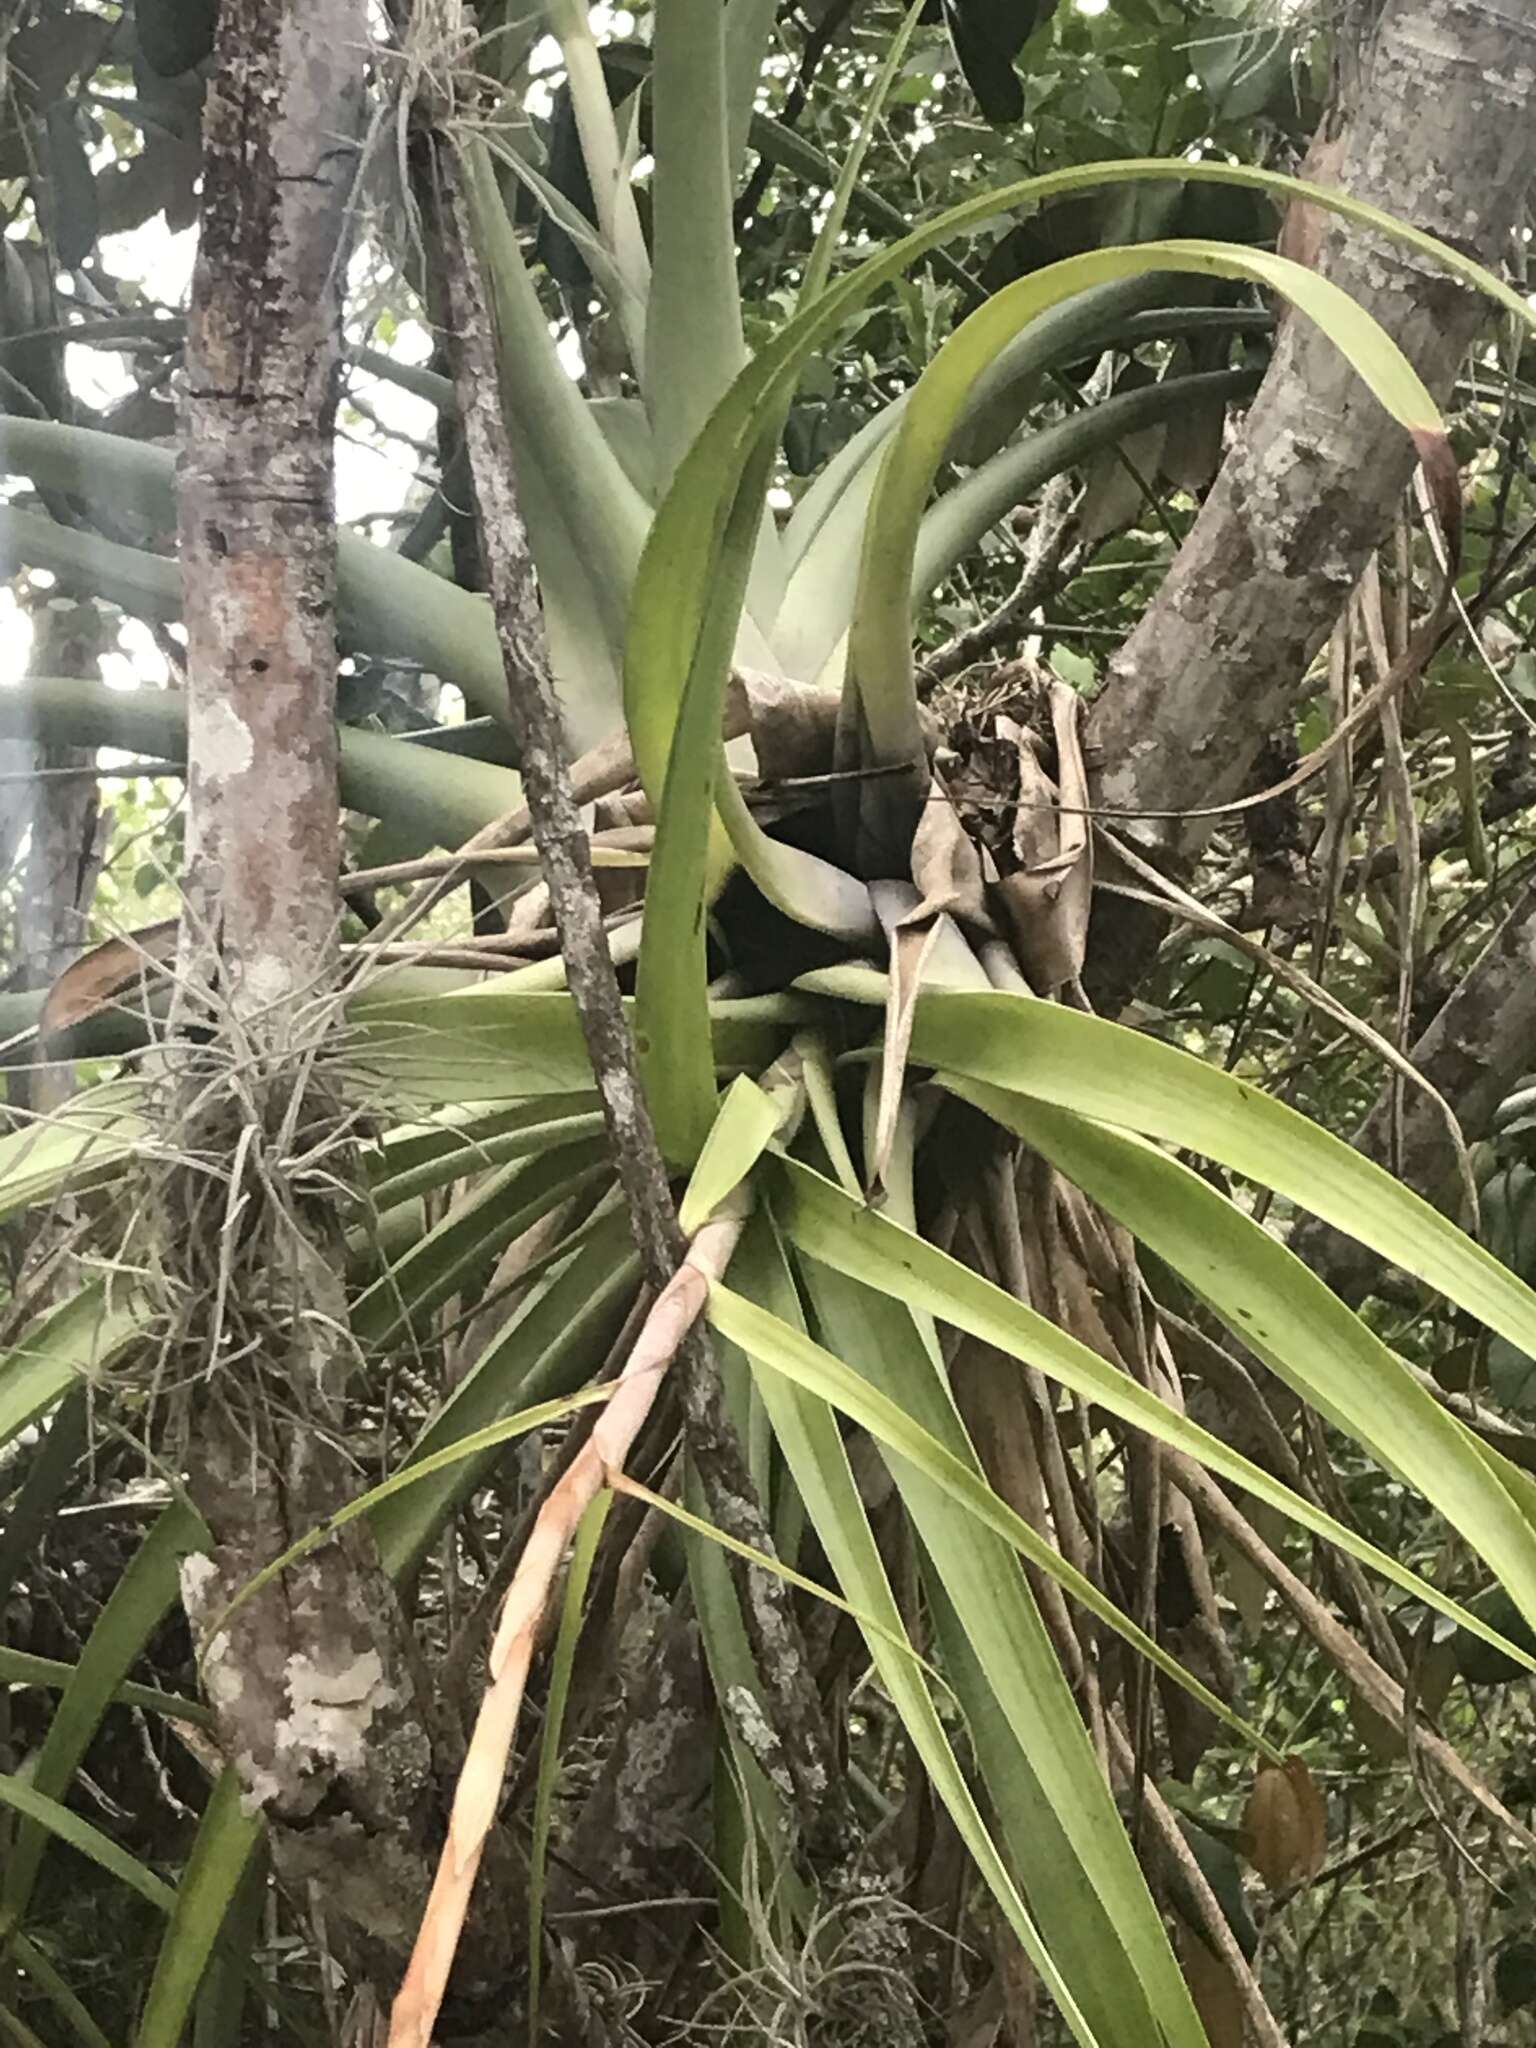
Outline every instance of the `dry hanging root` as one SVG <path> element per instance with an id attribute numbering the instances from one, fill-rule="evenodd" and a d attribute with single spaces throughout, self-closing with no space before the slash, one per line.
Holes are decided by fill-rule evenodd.
<path id="1" fill-rule="evenodd" d="M 504 1603 L 488 1663 L 488 1684 L 457 1785 L 448 1834 L 407 1972 L 392 2011 L 387 2048 L 429 2048 L 487 1836 L 493 1826 L 535 1644 L 560 1562 L 589 1504 L 618 1475 L 648 1415 L 665 1372 L 705 1308 L 711 1283 L 725 1272 L 745 1223 L 745 1209 L 718 1215 L 698 1230 L 681 1265 L 657 1298 L 593 1432 L 546 1502 L 533 1528 Z"/>

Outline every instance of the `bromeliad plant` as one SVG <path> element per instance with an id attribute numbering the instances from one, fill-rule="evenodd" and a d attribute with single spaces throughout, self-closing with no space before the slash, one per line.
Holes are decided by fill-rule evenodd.
<path id="1" fill-rule="evenodd" d="M 380 1127 L 355 1143 L 367 1194 L 347 1245 L 360 1403 L 459 1336 L 460 1364 L 387 1474 L 300 1547 L 362 1519 L 402 1597 L 430 1603 L 445 1533 L 474 1520 L 515 1439 L 563 1427 L 569 1456 L 531 1528 L 489 1656 L 488 1694 L 392 2040 L 429 2041 L 484 1845 L 504 1829 L 502 1776 L 565 1546 L 574 1543 L 545 1694 L 523 1893 L 530 2040 L 551 1959 L 570 2002 L 581 1968 L 545 1914 L 562 1842 L 555 1794 L 573 1696 L 602 1697 L 596 1591 L 632 1588 L 638 1512 L 658 1547 L 656 1610 L 693 1615 L 712 1689 L 719 1947 L 690 1953 L 695 2022 L 778 2039 L 787 1997 L 806 2040 L 921 2039 L 922 1940 L 901 1809 L 964 1853 L 958 1933 L 1022 1949 L 1082 2044 L 1200 2048 L 1212 1957 L 1260 2039 L 1277 2038 L 1241 1934 L 1158 1786 L 1158 1741 L 1198 1753 L 1219 1726 L 1259 1773 L 1250 1834 L 1280 1884 L 1310 1875 L 1322 1847 L 1306 1772 L 1239 1710 L 1195 1509 L 1261 1562 L 1305 1629 L 1321 1625 L 1216 1479 L 1319 1538 L 1360 1571 L 1536 1670 L 1518 1643 L 1333 1513 L 1281 1447 L 1250 1458 L 1185 1412 L 1183 1373 L 1252 1363 L 1436 1510 L 1536 1629 L 1536 1500 L 1529 1477 L 1478 1438 L 1248 1210 L 1185 1162 L 1192 1154 L 1352 1235 L 1520 1350 L 1536 1355 L 1536 1293 L 1393 1177 L 1246 1080 L 1087 1010 L 1077 1001 L 1093 861 L 1072 693 L 1052 691 L 1055 845 L 1009 895 L 936 773 L 913 670 L 913 608 L 1024 493 L 1196 398 L 1241 391 L 1241 372 L 1169 379 L 1005 443 L 935 497 L 955 435 L 1065 360 L 1104 348 L 1178 278 L 1249 280 L 1317 322 L 1418 445 L 1448 531 L 1456 497 L 1437 408 L 1389 337 L 1327 280 L 1264 250 L 1178 237 L 1098 250 L 1043 269 L 976 306 L 913 386 L 834 458 L 781 529 L 766 508 L 777 443 L 803 367 L 881 287 L 979 221 L 1096 185 L 1243 184 L 1312 201 L 1414 243 L 1532 323 L 1525 303 L 1469 262 L 1354 202 L 1232 165 L 1140 161 L 1061 170 L 973 199 L 840 273 L 836 259 L 860 153 L 846 163 L 793 317 L 746 360 L 730 204 L 772 10 L 747 0 L 660 0 L 650 76 L 616 117 L 584 12 L 552 5 L 596 217 L 581 216 L 528 159 L 443 9 L 426 9 L 391 65 L 442 153 L 459 291 L 479 277 L 578 796 L 628 791 L 653 833 L 642 913 L 611 920 L 649 1116 L 682 1198 L 690 1255 L 636 1337 L 639 1260 L 612 1176 L 582 1024 L 558 957 L 498 973 L 374 970 L 350 994 L 335 1070 Z M 31 1771 L 0 1780 L 17 1827 L 0 1897 L 12 1958 L 87 2040 L 96 2027 L 27 1930 L 49 1841 L 87 1854 L 167 1917 L 136 2040 L 176 2043 L 195 1996 L 238 2013 L 262 1873 L 262 1821 L 224 1768 L 175 1889 L 65 1804 L 86 1747 L 207 1536 L 174 1493 L 71 1668 L 0 1651 L 0 1676 L 60 1693 Z M 102 1256 L 164 1140 L 134 1068 L 0 1143 L 0 1214 L 71 1198 L 91 1228 L 97 1278 L 17 1322 L 0 1377 L 0 1443 L 93 1403 L 133 1427 L 165 1313 L 148 1262 Z M 344 732 L 340 800 L 388 820 L 388 852 L 448 847 L 505 899 L 522 942 L 548 931 L 548 882 L 497 866 L 530 832 L 513 769 Z M 484 599 L 344 536 L 343 631 L 359 650 L 422 663 L 498 724 L 509 722 L 501 649 Z M 7 465 L 149 534 L 169 524 L 170 456 L 41 420 L 0 421 Z M 627 356 L 622 396 L 587 400 L 562 368 L 513 217 L 522 186 L 576 239 Z M 716 1525 L 692 1438 L 674 1448 L 673 1358 L 695 1318 L 707 1321 L 762 1541 Z M 6 509 L 0 523 L 20 558 L 90 576 L 100 593 L 164 617 L 179 603 L 175 566 L 154 551 Z M 49 737 L 174 749 L 174 705 L 55 681 L 9 694 Z M 777 986 L 743 994 L 729 976 L 732 904 L 762 904 L 817 940 Z M 1346 1679 L 1401 1729 L 1404 1689 L 1353 1644 Z M 1417 1744 L 1513 1835 L 1526 1831 L 1436 1736 Z M 786 761 L 812 831 L 775 834 L 768 764 Z M 793 1623 L 776 1651 L 807 1684 L 792 1728 L 764 1614 Z M 58 1495 L 68 1468 L 40 1451 L 27 1475 L 32 1511 Z M 195 1732 L 203 1707 L 138 1689 L 133 1703 Z M 643 139 L 655 161 L 648 240 L 630 174 Z M 1170 1624 L 1157 1599 L 1173 1547 L 1189 1610 Z M 53 992 L 50 1024 L 84 1009 L 78 976 Z M 876 85 L 865 136 L 901 61 L 902 31 Z M 520 39 L 508 30 L 495 62 L 515 77 Z"/>

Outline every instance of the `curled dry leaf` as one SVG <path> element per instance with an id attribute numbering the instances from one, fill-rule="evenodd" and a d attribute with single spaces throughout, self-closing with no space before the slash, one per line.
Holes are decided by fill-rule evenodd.
<path id="1" fill-rule="evenodd" d="M 1271 1891 L 1277 1893 L 1311 1881 L 1322 1867 L 1326 1849 L 1326 1812 L 1322 1798 L 1306 1763 L 1294 1756 L 1282 1766 L 1261 1763 L 1244 1815 L 1249 1857 Z"/>
<path id="2" fill-rule="evenodd" d="M 942 945 L 952 954 L 968 952 L 959 924 L 983 936 L 994 931 L 985 902 L 986 883 L 996 876 L 989 859 L 971 840 L 942 781 L 931 776 L 927 801 L 912 842 L 911 870 L 918 901 L 913 905 L 903 884 L 871 884 L 871 894 L 890 943 L 890 969 L 879 1106 L 869 1168 L 870 1193 L 883 1188 L 901 1102 L 916 999 L 925 979 L 954 985 L 954 973 L 933 972 L 935 950 Z M 972 960 L 962 956 L 960 986 L 974 986 L 983 978 Z"/>
<path id="3" fill-rule="evenodd" d="M 1085 954 L 1092 885 L 1087 778 L 1079 732 L 1080 699 L 1068 685 L 1057 681 L 1050 685 L 1050 706 L 1058 759 L 1058 784 L 1054 787 L 1039 765 L 1027 735 L 1019 735 L 1019 800 L 1013 844 L 1024 865 L 998 883 L 998 891 L 1019 962 L 1037 994 L 1048 995 L 1078 979 Z"/>
<path id="4" fill-rule="evenodd" d="M 117 1005 L 132 990 L 140 1001 L 139 984 L 174 960 L 180 921 L 172 919 L 108 940 L 80 956 L 61 972 L 48 992 L 38 1022 L 39 1033 L 44 1039 Z"/>

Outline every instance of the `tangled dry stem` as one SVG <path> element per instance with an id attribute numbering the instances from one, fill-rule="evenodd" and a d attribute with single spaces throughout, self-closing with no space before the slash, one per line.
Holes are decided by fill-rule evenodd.
<path id="1" fill-rule="evenodd" d="M 151 1342 L 125 1362 L 118 1379 L 164 1413 L 165 1449 L 175 1462 L 194 1400 L 231 1398 L 248 1426 L 257 1414 L 323 1427 L 338 1384 L 356 1360 L 341 1306 L 332 1318 L 323 1306 L 331 1296 L 341 1305 L 341 1227 L 362 1206 L 360 1158 L 375 1128 L 376 1109 L 359 1096 L 355 1034 L 346 1031 L 340 993 L 329 989 L 258 1017 L 220 1014 L 216 1033 L 178 1027 L 151 1051 L 144 1063 L 146 1142 L 133 1163 L 127 1207 L 102 1212 L 101 1229 L 113 1232 L 109 1268 L 125 1275 L 147 1310 Z M 262 1362 L 292 1356 L 336 1359 L 324 1385 L 308 1387 L 290 1374 L 265 1371 Z M 328 1284 L 316 1290 L 316 1259 L 332 1269 Z M 295 1330 L 295 1314 L 326 1326 Z"/>
<path id="2" fill-rule="evenodd" d="M 673 2048 L 702 2048 L 702 2044 L 767 2041 L 790 2048 L 916 2048 L 926 2037 L 913 1992 L 909 1938 L 915 1914 L 884 1887 L 865 1877 L 859 1888 L 825 1906 L 811 1919 L 797 1945 L 788 1949 L 778 1937 L 768 1900 L 756 1896 L 744 1900 L 760 1962 L 750 1971 L 733 1971 L 721 1957 L 722 1982 L 672 2037 Z"/>

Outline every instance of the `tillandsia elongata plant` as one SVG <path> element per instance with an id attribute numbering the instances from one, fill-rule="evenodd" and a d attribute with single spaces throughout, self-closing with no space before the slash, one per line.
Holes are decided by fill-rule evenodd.
<path id="1" fill-rule="evenodd" d="M 61 667 L 0 692 L 4 731 L 50 747 L 121 748 L 187 773 L 190 821 L 169 918 L 111 936 L 4 1003 L 14 1125 L 0 1141 L 0 1213 L 28 1233 L 0 1365 L 4 1591 L 93 1444 L 157 1509 L 67 1660 L 0 1649 L 0 1677 L 45 1708 L 26 1764 L 1 1775 L 0 1938 L 33 2006 L 75 2039 L 111 2039 L 49 1942 L 49 1874 L 72 1855 L 155 1917 L 117 2035 L 149 2048 L 269 2031 L 344 2041 L 578 2040 L 1034 2041 L 1034 1989 L 1084 2048 L 1280 2040 L 1236 1852 L 1283 1905 L 1323 1867 L 1329 1820 L 1304 1745 L 1248 1702 L 1211 1559 L 1322 1657 L 1431 1802 L 1457 1800 L 1492 1856 L 1528 1853 L 1530 1826 L 1433 1723 L 1434 1670 L 1536 1672 L 1536 1505 L 1528 1443 L 1328 1283 L 1343 1239 L 1518 1362 L 1536 1355 L 1536 1292 L 1478 1237 L 1477 1181 L 1509 1216 L 1511 1158 L 1471 1155 L 1447 1095 L 1386 1031 L 1197 896 L 1175 832 L 1327 786 L 1372 737 L 1404 776 L 1403 708 L 1464 609 L 1462 479 L 1440 401 L 1378 315 L 1316 253 L 1328 231 L 1536 326 L 1528 300 L 1471 254 L 1353 189 L 1194 152 L 1057 164 L 909 222 L 867 180 L 930 24 L 924 6 L 881 10 L 839 163 L 763 111 L 777 11 L 759 0 L 654 0 L 643 41 L 599 37 L 584 7 L 272 0 L 184 10 L 139 0 L 91 61 L 128 63 L 146 110 L 183 91 L 179 178 L 202 125 L 202 241 L 187 320 L 150 339 L 184 355 L 179 447 L 81 422 L 12 376 L 0 444 L 37 503 L 0 506 L 12 559 L 162 630 L 184 619 L 185 689 L 118 691 Z M 1387 615 L 1372 536 L 1327 572 L 1373 680 L 1273 776 L 1194 782 L 1176 820 L 1103 773 L 1080 674 L 1026 658 L 972 760 L 924 670 L 935 597 L 1021 502 L 1060 510 L 1072 488 L 1154 509 L 1167 434 L 1253 400 L 1261 370 L 1232 349 L 1283 307 L 1268 391 L 1314 348 L 1419 478 Z M 1380 1066 L 1395 1134 L 1424 1130 L 1463 1172 L 1426 1194 L 1243 1067 L 1094 1007 L 1094 901 L 1107 897 L 1217 939 Z M 393 550 L 335 523 L 335 374 L 349 354 L 434 409 L 441 471 L 421 525 Z M 914 278 L 949 292 L 946 331 L 821 465 L 790 466 L 807 387 Z M 805 165 L 824 211 L 770 317 L 743 297 L 740 197 L 749 164 Z M 139 1715 L 186 1827 L 172 1854 L 80 1808 L 85 1760 L 120 1713 Z M 1120 231 L 983 288 L 974 241 L 1090 197 Z M 366 255 L 437 337 L 425 368 L 355 339 L 345 300 Z M 1415 1501 L 1465 1568 L 1443 1572 L 1368 1525 L 1337 1477 L 1363 1468 Z M 465 718 L 337 720 L 336 649 Z M 1285 250 L 1199 230 L 1235 194 L 1289 211 Z M 176 1616 L 191 1633 L 171 1687 L 132 1680 Z M 69 149 L 54 141 L 44 225 L 58 255 Z M 949 30 L 970 81 L 984 8 L 954 6 Z M 1326 1559 L 1326 1603 L 1284 1554 L 1292 1530 Z M 284 1974 L 276 1927 L 304 1928 L 316 1971 Z M 1030 8 L 1012 58 L 1065 31 Z M 1396 933 L 1407 1022 L 1414 898 Z M 1417 33 L 1410 0 L 1388 1 L 1383 37 Z M 1114 375 L 1151 344 L 1163 375 Z M 1201 1768 L 1242 1811 L 1200 1804 Z"/>

